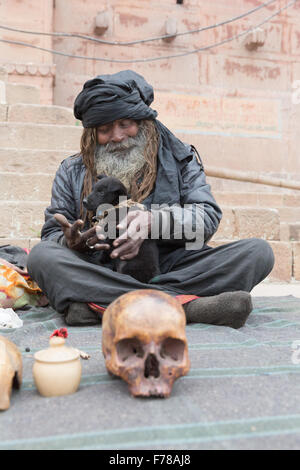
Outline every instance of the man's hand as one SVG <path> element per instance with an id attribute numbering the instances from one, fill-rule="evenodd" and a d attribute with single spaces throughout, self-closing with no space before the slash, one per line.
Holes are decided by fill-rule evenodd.
<path id="1" fill-rule="evenodd" d="M 109 249 L 111 247 L 107 244 L 99 244 L 99 239 L 96 233 L 96 227 L 93 227 L 84 232 L 79 231 L 82 229 L 84 222 L 79 219 L 72 224 L 70 224 L 64 215 L 58 213 L 53 216 L 61 226 L 63 231 L 67 246 L 71 249 L 81 252 L 86 252 L 90 248 L 97 250 Z"/>
<path id="2" fill-rule="evenodd" d="M 113 242 L 114 249 L 111 254 L 112 258 L 120 257 L 121 260 L 129 260 L 134 258 L 138 254 L 140 247 L 144 240 L 148 237 L 153 219 L 153 215 L 147 211 L 134 210 L 129 212 L 125 218 L 121 221 L 117 227 L 120 231 L 125 230 L 124 233 Z"/>

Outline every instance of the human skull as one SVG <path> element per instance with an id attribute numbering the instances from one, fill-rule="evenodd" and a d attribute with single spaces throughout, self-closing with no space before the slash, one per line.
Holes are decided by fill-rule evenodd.
<path id="1" fill-rule="evenodd" d="M 152 396 L 169 397 L 174 381 L 179 377 L 188 373 L 190 365 L 185 328 L 186 321 L 184 310 L 177 300 L 169 295 L 160 291 L 148 289 L 150 290 L 138 290 L 122 295 L 109 305 L 104 314 L 102 324 L 102 348 L 107 368 L 109 372 L 120 377 L 128 383 L 131 394 L 135 396 Z"/>

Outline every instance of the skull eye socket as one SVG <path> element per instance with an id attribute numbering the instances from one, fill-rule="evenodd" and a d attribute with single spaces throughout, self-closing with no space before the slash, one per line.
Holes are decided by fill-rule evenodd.
<path id="1" fill-rule="evenodd" d="M 169 337 L 163 341 L 160 351 L 160 356 L 164 359 L 170 359 L 174 361 L 182 361 L 184 354 L 185 347 L 185 343 L 181 340 Z"/>
<path id="2" fill-rule="evenodd" d="M 127 339 L 124 339 L 118 342 L 116 346 L 116 349 L 118 357 L 120 361 L 124 362 L 129 359 L 138 358 L 143 358 L 144 354 L 143 346 L 142 345 L 140 341 L 136 338 L 131 338 Z"/>

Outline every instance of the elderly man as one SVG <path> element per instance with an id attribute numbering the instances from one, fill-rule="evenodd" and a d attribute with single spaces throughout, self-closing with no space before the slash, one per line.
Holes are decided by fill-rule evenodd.
<path id="1" fill-rule="evenodd" d="M 188 322 L 203 322 L 239 328 L 243 325 L 252 309 L 250 291 L 271 272 L 274 261 L 273 253 L 268 243 L 259 239 L 240 240 L 214 249 L 206 244 L 216 231 L 222 214 L 206 182 L 204 170 L 200 157 L 192 146 L 184 144 L 156 119 L 157 113 L 149 107 L 153 99 L 153 89 L 139 74 L 128 70 L 111 75 L 103 75 L 87 81 L 75 101 L 74 112 L 76 118 L 81 120 L 84 128 L 81 140 L 81 152 L 64 160 L 57 171 L 53 185 L 51 205 L 45 212 L 45 223 L 42 230 L 42 242 L 32 249 L 28 261 L 28 271 L 49 299 L 51 305 L 59 312 L 64 313 L 66 323 L 70 325 L 91 324 L 98 322 L 100 317 L 89 307 L 93 303 L 105 308 L 117 297 L 132 290 L 144 288 L 160 289 L 178 298 L 183 305 Z M 114 272 L 110 263 L 99 265 L 98 252 L 109 248 L 91 223 L 91 214 L 85 211 L 82 200 L 91 192 L 97 175 L 103 173 L 120 179 L 127 188 L 132 200 L 143 203 L 147 210 L 130 212 L 120 224 L 125 231 L 115 242 L 111 256 L 127 260 L 136 256 L 144 239 L 156 228 L 161 274 L 144 284 L 127 275 Z M 192 235 L 186 236 L 186 226 L 193 227 Z"/>

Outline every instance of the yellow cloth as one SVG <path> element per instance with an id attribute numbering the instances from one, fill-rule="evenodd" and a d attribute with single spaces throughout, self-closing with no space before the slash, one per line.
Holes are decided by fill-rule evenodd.
<path id="1" fill-rule="evenodd" d="M 12 268 L 0 263 L 0 307 L 7 308 L 20 308 L 26 305 L 37 305 L 41 296 L 43 295 L 41 290 L 35 282 L 31 279 L 29 275 L 22 275 L 20 274 Z"/>

